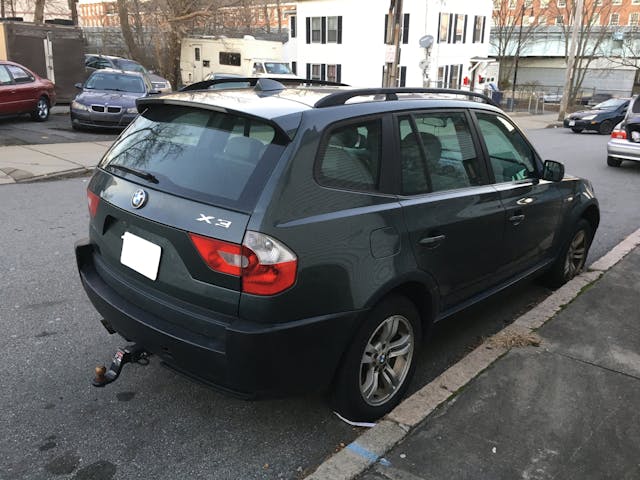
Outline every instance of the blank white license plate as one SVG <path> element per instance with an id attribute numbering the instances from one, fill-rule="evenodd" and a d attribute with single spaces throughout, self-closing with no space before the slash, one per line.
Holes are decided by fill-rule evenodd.
<path id="1" fill-rule="evenodd" d="M 161 247 L 149 241 L 128 232 L 125 232 L 122 237 L 123 241 L 120 261 L 124 265 L 153 280 L 156 280 L 158 271 L 161 254 Z"/>
<path id="2" fill-rule="evenodd" d="M 570 126 L 575 126 L 575 122 L 574 120 L 570 120 L 568 124 Z"/>

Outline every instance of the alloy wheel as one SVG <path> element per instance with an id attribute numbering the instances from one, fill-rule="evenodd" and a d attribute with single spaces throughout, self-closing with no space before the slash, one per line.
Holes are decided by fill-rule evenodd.
<path id="1" fill-rule="evenodd" d="M 37 105 L 36 109 L 38 118 L 42 119 L 46 119 L 48 116 L 48 104 L 47 102 L 44 98 L 40 98 L 37 104 Z"/>
<path id="2" fill-rule="evenodd" d="M 378 406 L 387 402 L 398 390 L 404 383 L 411 366 L 415 343 L 413 329 L 408 319 L 400 315 L 392 315 L 384 320 L 370 336 L 361 359 L 360 372 L 360 392 L 365 402 L 372 406 Z"/>
<path id="3" fill-rule="evenodd" d="M 564 273 L 566 279 L 571 279 L 581 271 L 584 265 L 586 258 L 587 245 L 586 244 L 586 236 L 585 231 L 581 229 L 574 236 L 570 244 L 565 258 Z"/>

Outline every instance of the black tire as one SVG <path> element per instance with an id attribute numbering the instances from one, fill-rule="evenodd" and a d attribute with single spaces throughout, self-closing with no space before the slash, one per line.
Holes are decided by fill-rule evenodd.
<path id="1" fill-rule="evenodd" d="M 420 316 L 414 304 L 404 296 L 392 295 L 383 300 L 373 308 L 354 338 L 338 370 L 331 394 L 331 402 L 334 410 L 347 419 L 354 421 L 372 421 L 381 417 L 393 409 L 400 401 L 406 392 L 413 374 L 421 340 L 421 331 Z M 396 343 L 396 352 L 392 351 L 391 344 Z M 392 376 L 398 384 L 392 387 Z"/>
<path id="2" fill-rule="evenodd" d="M 612 158 L 614 157 L 607 156 L 607 165 L 613 167 L 620 167 L 622 161 L 618 159 Z"/>
<path id="3" fill-rule="evenodd" d="M 42 122 L 46 121 L 48 119 L 50 111 L 48 99 L 44 96 L 41 96 L 38 100 L 37 104 L 35 108 L 31 113 L 31 119 L 35 121 Z"/>
<path id="4" fill-rule="evenodd" d="M 603 135 L 606 135 L 611 134 L 615 125 L 614 124 L 613 122 L 609 120 L 605 120 L 600 124 L 598 132 Z"/>
<path id="5" fill-rule="evenodd" d="M 558 288 L 573 278 L 583 270 L 585 263 L 593 237 L 593 233 L 591 225 L 584 219 L 580 219 L 572 230 L 569 237 L 551 268 L 544 278 L 546 284 L 552 288 Z"/>
<path id="6" fill-rule="evenodd" d="M 574 127 L 570 129 L 575 133 L 581 133 L 583 130 L 583 128 L 578 128 Z"/>

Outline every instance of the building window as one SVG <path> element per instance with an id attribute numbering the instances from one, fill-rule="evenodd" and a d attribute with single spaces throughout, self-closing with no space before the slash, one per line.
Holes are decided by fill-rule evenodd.
<path id="1" fill-rule="evenodd" d="M 290 17 L 290 27 L 291 37 L 294 38 L 296 37 L 297 33 L 297 26 L 296 21 L 296 17 L 295 15 Z"/>
<path id="2" fill-rule="evenodd" d="M 223 65 L 240 66 L 241 64 L 241 57 L 240 53 L 219 52 L 219 64 Z"/>
<path id="3" fill-rule="evenodd" d="M 341 83 L 341 65 L 337 64 L 327 64 L 326 67 L 326 78 L 328 81 Z"/>
<path id="4" fill-rule="evenodd" d="M 564 17 L 561 15 L 559 15 L 555 17 L 555 25 L 562 26 L 560 25 L 564 25 Z"/>
<path id="5" fill-rule="evenodd" d="M 322 65 L 320 64 L 308 64 L 308 70 L 309 72 L 308 77 L 313 80 L 322 80 Z"/>
<path id="6" fill-rule="evenodd" d="M 634 5 L 640 5 L 640 0 L 631 0 L 631 4 Z"/>
<path id="7" fill-rule="evenodd" d="M 460 43 L 465 41 L 466 21 L 466 15 L 458 14 L 455 17 L 455 24 L 454 31 L 455 33 L 453 39 L 453 43 Z"/>
<path id="8" fill-rule="evenodd" d="M 508 7 L 510 9 L 515 9 L 516 7 L 516 0 L 509 0 Z"/>
<path id="9" fill-rule="evenodd" d="M 557 6 L 560 8 L 565 8 L 566 6 L 566 0 L 557 0 Z"/>
<path id="10" fill-rule="evenodd" d="M 549 2 L 549 0 L 540 0 L 540 8 L 543 9 L 548 8 Z"/>
<path id="11" fill-rule="evenodd" d="M 485 21 L 486 17 L 482 16 L 475 16 L 474 25 L 473 39 L 473 43 L 482 43 L 484 38 Z"/>
<path id="12" fill-rule="evenodd" d="M 200 61 L 201 59 L 201 54 L 200 47 L 195 47 L 194 50 L 194 55 L 195 61 Z"/>
<path id="13" fill-rule="evenodd" d="M 404 44 L 408 44 L 409 42 L 409 30 L 410 18 L 410 14 L 404 14 L 403 16 L 402 33 L 402 43 Z"/>
<path id="14" fill-rule="evenodd" d="M 619 25 L 619 14 L 617 13 L 612 13 L 610 17 L 610 25 L 616 26 Z"/>
<path id="15" fill-rule="evenodd" d="M 439 25 L 439 29 L 438 42 L 441 43 L 448 43 L 448 36 L 450 20 L 451 14 L 440 13 Z"/>
<path id="16" fill-rule="evenodd" d="M 461 85 L 461 81 L 462 65 L 451 65 L 449 68 L 449 77 L 448 88 L 459 89 Z"/>
<path id="17" fill-rule="evenodd" d="M 638 26 L 640 14 L 638 13 L 631 13 L 629 17 L 629 25 L 632 26 Z"/>
<path id="18" fill-rule="evenodd" d="M 600 14 L 598 13 L 594 13 L 592 16 L 591 20 L 590 25 L 595 26 L 599 26 L 600 24 Z"/>
<path id="19" fill-rule="evenodd" d="M 311 43 L 321 43 L 322 31 L 322 17 L 311 17 Z"/>
<path id="20" fill-rule="evenodd" d="M 338 17 L 334 16 L 332 17 L 327 17 L 327 43 L 337 43 L 338 35 Z"/>
<path id="21" fill-rule="evenodd" d="M 622 4 L 622 0 L 613 0 L 612 3 L 612 5 L 620 5 Z"/>

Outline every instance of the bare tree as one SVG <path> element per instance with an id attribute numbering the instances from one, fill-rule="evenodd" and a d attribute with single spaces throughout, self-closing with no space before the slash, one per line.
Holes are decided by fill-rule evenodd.
<path id="1" fill-rule="evenodd" d="M 603 43 L 611 34 L 611 29 L 606 25 L 601 25 L 602 21 L 606 22 L 610 18 L 611 8 L 611 2 L 604 2 L 597 0 L 584 0 L 582 12 L 582 25 L 577 34 L 577 43 L 576 58 L 571 71 L 571 79 L 568 92 L 563 93 L 568 96 L 568 105 L 574 105 L 582 88 L 583 82 L 591 64 L 599 55 Z M 568 56 L 573 19 L 576 14 L 577 0 L 566 0 L 566 7 L 558 7 L 557 2 L 550 6 L 551 12 L 558 20 L 563 19 L 560 24 L 565 42 L 565 51 Z"/>
<path id="2" fill-rule="evenodd" d="M 45 0 L 35 0 L 34 19 L 34 23 L 37 24 L 43 24 L 44 22 L 44 16 Z"/>
<path id="3" fill-rule="evenodd" d="M 504 90 L 511 84 L 514 68 L 513 59 L 518 57 L 521 53 L 532 40 L 542 24 L 543 14 L 540 8 L 535 9 L 531 0 L 495 0 L 492 17 L 493 25 L 490 41 L 496 52 L 496 58 L 500 64 L 499 80 L 498 82 L 500 89 Z"/>

